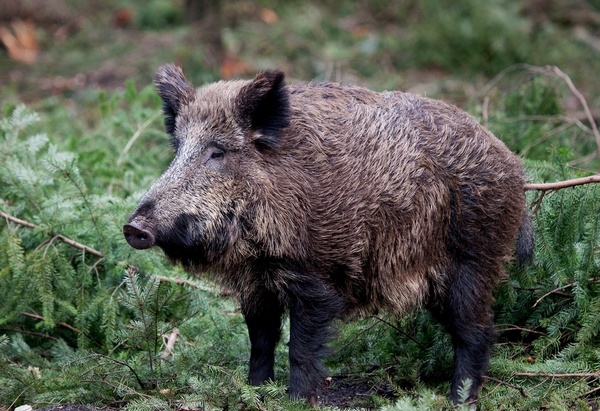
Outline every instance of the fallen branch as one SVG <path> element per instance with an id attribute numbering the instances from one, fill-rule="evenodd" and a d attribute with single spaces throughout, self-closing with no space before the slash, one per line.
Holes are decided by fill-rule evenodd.
<path id="1" fill-rule="evenodd" d="M 101 252 L 94 249 L 78 242 L 67 237 L 59 234 L 54 234 L 54 238 L 58 239 L 64 243 L 74 247 L 83 251 L 86 253 L 91 254 L 100 258 L 104 258 L 104 256 Z M 41 228 L 34 224 L 24 220 L 15 217 L 1 211 L 0 212 L 0 217 L 2 217 L 8 221 L 10 221 L 19 225 L 34 229 Z"/>
<path id="2" fill-rule="evenodd" d="M 547 191 L 558 190 L 563 188 L 572 187 L 580 185 L 592 183 L 596 183 L 600 182 L 600 174 L 596 174 L 596 175 L 585 177 L 561 181 L 550 183 L 529 183 L 524 185 L 524 190 L 532 190 Z"/>

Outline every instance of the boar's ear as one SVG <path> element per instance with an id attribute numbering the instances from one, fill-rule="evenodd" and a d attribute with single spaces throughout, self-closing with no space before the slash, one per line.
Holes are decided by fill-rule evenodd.
<path id="1" fill-rule="evenodd" d="M 278 70 L 267 70 L 258 73 L 255 78 L 241 89 L 235 100 L 235 106 L 238 122 L 242 127 L 258 132 L 255 144 L 264 148 L 276 148 L 281 130 L 289 125 L 290 119 L 289 97 L 284 82 L 284 73 Z"/>
<path id="2" fill-rule="evenodd" d="M 186 79 L 180 67 L 170 64 L 161 66 L 157 71 L 154 79 L 154 83 L 157 91 L 163 102 L 163 111 L 165 115 L 165 129 L 170 135 L 174 135 L 175 124 L 175 120 L 181 107 L 193 100 L 195 93 L 195 89 Z"/>

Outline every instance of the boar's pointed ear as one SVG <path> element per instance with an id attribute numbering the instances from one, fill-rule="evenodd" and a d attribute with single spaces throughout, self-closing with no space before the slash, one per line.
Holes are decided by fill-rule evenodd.
<path id="1" fill-rule="evenodd" d="M 284 73 L 278 70 L 267 70 L 258 73 L 255 78 L 241 89 L 235 100 L 235 106 L 238 123 L 244 128 L 258 132 L 254 141 L 258 146 L 265 148 L 275 148 L 278 144 L 281 130 L 289 125 L 290 119 L 290 112 L 288 91 L 284 83 Z"/>
<path id="2" fill-rule="evenodd" d="M 158 69 L 154 79 L 154 83 L 157 91 L 163 102 L 163 111 L 165 115 L 165 129 L 170 135 L 174 135 L 175 124 L 175 120 L 181 107 L 186 104 L 192 101 L 195 95 L 195 89 L 186 79 L 181 68 L 171 64 L 162 66 Z"/>

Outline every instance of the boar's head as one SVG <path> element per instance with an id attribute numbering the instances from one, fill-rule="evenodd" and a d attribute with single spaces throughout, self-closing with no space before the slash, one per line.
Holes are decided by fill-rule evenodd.
<path id="1" fill-rule="evenodd" d="M 196 90 L 186 79 L 178 66 L 166 65 L 159 69 L 155 78 L 155 86 L 163 102 L 166 128 L 176 155 L 169 167 L 144 196 L 122 230 L 128 243 L 136 249 L 145 249 L 156 245 L 163 249 L 168 258 L 189 268 L 207 269 L 233 249 L 240 242 L 248 217 L 249 201 L 254 195 L 250 179 L 260 185 L 261 173 L 259 164 L 265 155 L 277 148 L 282 132 L 289 124 L 289 104 L 283 73 L 277 70 L 263 71 L 250 81 L 232 81 L 215 83 Z"/>

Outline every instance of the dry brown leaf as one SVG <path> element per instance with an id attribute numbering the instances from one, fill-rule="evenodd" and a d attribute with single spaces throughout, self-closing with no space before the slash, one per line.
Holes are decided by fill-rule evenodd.
<path id="1" fill-rule="evenodd" d="M 267 8 L 261 8 L 259 11 L 259 16 L 262 21 L 268 24 L 272 24 L 278 21 L 278 17 L 275 11 L 271 9 Z"/>
<path id="2" fill-rule="evenodd" d="M 221 77 L 224 79 L 229 79 L 236 76 L 247 74 L 252 72 L 252 67 L 248 64 L 242 60 L 234 56 L 230 55 L 226 55 L 223 60 L 221 64 Z"/>
<path id="3" fill-rule="evenodd" d="M 34 63 L 39 52 L 39 44 L 36 37 L 36 32 L 34 23 L 30 21 L 15 20 L 10 23 L 10 28 L 0 26 L 0 40 L 4 45 L 7 50 L 10 57 L 17 61 L 29 64 Z"/>

